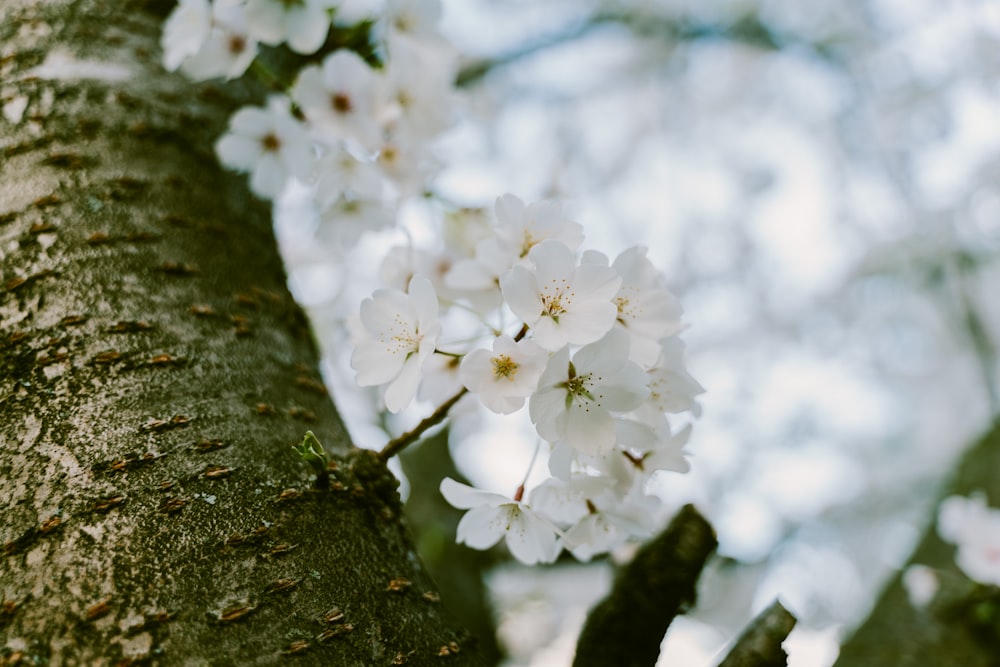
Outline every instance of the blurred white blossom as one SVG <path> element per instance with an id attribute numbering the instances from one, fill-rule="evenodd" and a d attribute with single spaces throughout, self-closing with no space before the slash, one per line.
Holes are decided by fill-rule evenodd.
<path id="1" fill-rule="evenodd" d="M 292 2 L 285 0 L 246 0 L 247 25 L 252 35 L 261 42 L 273 46 L 285 41 L 293 51 L 302 54 L 310 54 L 318 50 L 325 40 L 330 26 L 329 11 L 330 0 L 296 0 Z"/>
<path id="2" fill-rule="evenodd" d="M 416 276 L 411 279 L 407 293 L 394 289 L 381 289 L 361 304 L 361 322 L 364 327 L 363 337 L 357 344 L 351 362 L 356 371 L 358 384 L 364 386 L 386 384 L 385 397 L 386 408 L 391 412 L 398 412 L 413 400 L 417 390 L 422 366 L 433 353 L 440 331 L 437 297 L 430 282 L 422 276 Z"/>
<path id="3" fill-rule="evenodd" d="M 1000 587 L 1000 510 L 989 508 L 984 497 L 978 495 L 973 497 L 951 496 L 942 501 L 938 515 L 938 534 L 945 540 L 957 545 L 956 563 L 968 577 L 978 582 Z"/>
<path id="4" fill-rule="evenodd" d="M 261 197 L 272 198 L 280 194 L 291 176 L 306 178 L 312 167 L 311 150 L 307 135 L 301 125 L 290 113 L 287 98 L 273 97 L 269 100 L 267 108 L 244 107 L 231 118 L 229 130 L 216 144 L 216 151 L 222 163 L 237 170 L 251 172 L 251 189 Z"/>

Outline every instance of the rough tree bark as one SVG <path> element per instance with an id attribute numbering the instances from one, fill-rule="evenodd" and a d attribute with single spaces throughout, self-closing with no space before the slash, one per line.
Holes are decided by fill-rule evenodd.
<path id="1" fill-rule="evenodd" d="M 619 572 L 611 592 L 590 611 L 577 643 L 574 667 L 599 667 L 606 665 L 637 667 L 653 666 L 657 661 L 661 643 L 668 627 L 675 617 L 694 604 L 698 579 L 707 560 L 717 547 L 717 539 L 711 526 L 690 504 L 681 509 L 664 531 L 643 546 L 632 561 Z"/>
<path id="2" fill-rule="evenodd" d="M 6 664 L 92 665 L 111 664 L 224 665 L 274 664 L 284 654 L 300 656 L 300 665 L 480 664 L 475 643 L 447 616 L 406 535 L 392 477 L 372 459 L 350 449 L 350 441 L 316 372 L 317 354 L 303 315 L 288 294 L 266 207 L 248 196 L 244 178 L 222 173 L 209 148 L 243 93 L 211 85 L 196 86 L 160 70 L 157 43 L 164 8 L 137 1 L 65 0 L 0 0 L 0 341 L 0 659 Z M 340 464 L 332 490 L 313 490 L 308 471 L 289 448 L 311 428 Z"/>

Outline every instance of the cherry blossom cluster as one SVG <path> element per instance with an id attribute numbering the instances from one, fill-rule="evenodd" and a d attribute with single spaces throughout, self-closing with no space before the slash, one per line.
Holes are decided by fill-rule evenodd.
<path id="1" fill-rule="evenodd" d="M 989 508 L 984 497 L 976 495 L 972 497 L 952 496 L 945 499 L 940 506 L 938 520 L 938 532 L 941 538 L 957 546 L 956 563 L 968 577 L 978 582 L 991 585 L 1000 586 L 1000 510 Z"/>
<path id="2" fill-rule="evenodd" d="M 394 225 L 396 207 L 403 197 L 421 193 L 437 166 L 429 148 L 430 142 L 453 122 L 456 57 L 436 31 L 441 9 L 439 0 L 386 0 L 379 16 L 356 16 L 346 0 L 181 0 L 165 24 L 162 42 L 166 69 L 181 71 L 194 80 L 241 77 L 254 63 L 264 70 L 257 56 L 260 45 L 275 46 L 283 44 L 298 54 L 314 54 L 325 44 L 332 25 L 372 21 L 379 67 L 374 67 L 355 52 L 341 48 L 326 55 L 320 64 L 305 66 L 291 82 L 280 82 L 286 93 L 272 96 L 264 107 L 246 106 L 233 115 L 228 131 L 216 144 L 217 155 L 225 166 L 250 174 L 250 188 L 261 198 L 274 199 L 282 193 L 292 178 L 312 187 L 313 199 L 321 221 L 339 244 L 350 248 L 362 233 Z M 261 76 L 274 77 L 265 69 Z"/>
<path id="3" fill-rule="evenodd" d="M 1000 586 L 1000 509 L 990 508 L 982 495 L 967 497 L 954 495 L 944 499 L 939 507 L 937 525 L 937 533 L 945 541 L 957 546 L 955 561 L 961 571 L 973 581 L 990 586 Z M 903 575 L 903 583 L 912 604 L 917 607 L 925 607 L 932 601 L 940 587 L 938 572 L 925 565 L 916 564 L 909 567 Z"/>
<path id="4" fill-rule="evenodd" d="M 399 246 L 388 253 L 381 270 L 387 286 L 363 302 L 352 332 L 355 346 L 351 360 L 358 385 L 379 387 L 386 410 L 397 414 L 419 397 L 441 405 L 419 427 L 385 446 L 386 459 L 441 421 L 456 402 L 473 399 L 485 409 L 504 416 L 524 412 L 547 449 L 550 477 L 527 492 L 523 484 L 507 497 L 445 479 L 440 490 L 455 507 L 469 510 L 458 526 L 457 540 L 480 550 L 504 540 L 512 554 L 524 563 L 552 562 L 565 547 L 581 560 L 614 548 L 629 538 L 650 535 L 658 501 L 646 492 L 648 479 L 659 470 L 687 471 L 684 449 L 690 430 L 671 423 L 668 414 L 699 414 L 695 397 L 704 390 L 684 368 L 681 307 L 641 247 L 628 249 L 613 260 L 594 250 L 583 250 L 583 227 L 567 218 L 560 204 L 546 201 L 526 204 L 511 194 L 497 199 L 494 221 L 470 211 L 455 212 L 445 221 L 441 251 Z M 215 148 L 222 164 L 250 174 L 250 188 L 261 198 L 276 199 L 293 180 L 308 185 L 321 222 L 341 245 L 351 247 L 363 232 L 391 226 L 403 198 L 424 193 L 437 168 L 430 143 L 454 121 L 456 58 L 436 32 L 441 0 L 385 0 L 379 16 L 356 16 L 345 0 L 182 0 L 165 24 L 162 42 L 165 66 L 197 80 L 237 77 L 252 69 L 273 84 L 277 78 L 257 57 L 262 48 L 282 45 L 302 55 L 322 49 L 332 27 L 372 20 L 376 56 L 366 60 L 351 50 L 337 49 L 302 70 L 262 107 L 246 107 L 235 113 Z M 299 454 L 314 464 L 322 458 L 305 440 Z"/>
<path id="5" fill-rule="evenodd" d="M 541 441 L 549 444 L 549 478 L 526 494 L 523 485 L 507 497 L 445 479 L 440 490 L 452 505 L 468 511 L 459 524 L 457 539 L 474 548 L 485 549 L 504 539 L 511 553 L 524 563 L 552 562 L 564 547 L 582 560 L 610 550 L 631 537 L 649 536 L 657 500 L 646 493 L 646 482 L 657 470 L 687 471 L 684 448 L 690 428 L 674 430 L 667 413 L 699 413 L 695 397 L 704 390 L 683 366 L 681 306 L 641 247 L 629 248 L 612 261 L 601 252 L 580 249 L 584 240 L 581 226 L 567 218 L 560 204 L 548 201 L 526 204 L 509 193 L 496 201 L 494 223 L 466 219 L 461 226 L 445 227 L 445 249 L 435 253 L 407 247 L 390 252 L 382 271 L 392 286 L 378 290 L 361 304 L 351 362 L 361 386 L 381 386 L 386 409 L 394 413 L 408 406 L 419 393 L 431 398 L 450 380 L 460 387 L 454 398 L 470 393 L 485 409 L 505 416 L 525 409 Z"/>

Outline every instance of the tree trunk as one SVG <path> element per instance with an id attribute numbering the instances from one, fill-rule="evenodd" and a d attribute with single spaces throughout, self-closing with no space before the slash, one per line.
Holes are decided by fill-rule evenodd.
<path id="1" fill-rule="evenodd" d="M 235 105 L 250 100 L 251 90 L 189 83 L 160 69 L 157 43 L 165 7 L 135 1 L 67 0 L 0 0 L 0 328 L 0 544 L 0 645 L 5 664 L 99 665 L 106 664 L 229 665 L 273 664 L 282 654 L 301 655 L 300 665 L 437 664 L 480 664 L 475 643 L 447 616 L 405 533 L 394 479 L 372 458 L 355 451 L 316 372 L 317 355 L 306 321 L 287 291 L 266 207 L 249 196 L 244 178 L 222 173 L 210 149 Z M 309 472 L 290 448 L 311 428 L 341 466 L 331 490 L 314 489 Z"/>

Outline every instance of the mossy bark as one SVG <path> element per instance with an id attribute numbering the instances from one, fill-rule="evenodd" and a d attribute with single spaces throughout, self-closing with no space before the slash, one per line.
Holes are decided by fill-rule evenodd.
<path id="1" fill-rule="evenodd" d="M 256 97 L 250 86 L 193 85 L 160 69 L 157 44 L 164 4 L 91 0 L 0 0 L 0 306 L 0 658 L 14 664 L 93 665 L 105 664 L 232 665 L 273 664 L 286 654 L 316 665 L 479 664 L 475 643 L 446 614 L 408 539 L 392 478 L 377 461 L 354 450 L 316 371 L 317 355 L 305 318 L 288 293 L 266 206 L 249 196 L 244 178 L 222 172 L 210 149 L 234 107 Z M 307 469 L 289 448 L 312 429 L 341 466 L 332 489 L 314 490 Z"/>
<path id="2" fill-rule="evenodd" d="M 946 543 L 938 536 L 935 524 L 932 520 L 908 563 L 936 568 L 942 587 L 933 603 L 924 608 L 918 608 L 910 603 L 900 574 L 889 583 L 869 617 L 843 645 L 836 667 L 920 667 L 931 665 L 938 667 L 997 667 L 1000 663 L 1000 624 L 997 620 L 997 608 L 1000 602 L 994 594 L 985 608 L 980 603 L 979 596 L 954 562 L 955 546 Z M 945 487 L 942 497 L 954 494 L 966 496 L 975 493 L 985 493 L 992 507 L 1000 506 L 1000 426 L 995 428 L 967 451 L 960 462 L 951 481 Z M 984 617 L 984 609 L 991 612 Z"/>
<path id="3" fill-rule="evenodd" d="M 650 667 L 656 664 L 664 635 L 675 617 L 694 605 L 698 580 L 707 560 L 717 547 L 717 539 L 711 524 L 691 505 L 685 505 L 674 517 L 666 529 L 640 549 L 633 560 L 619 571 L 611 592 L 590 610 L 577 643 L 573 667 L 601 667 L 608 665 L 627 667 Z"/>

